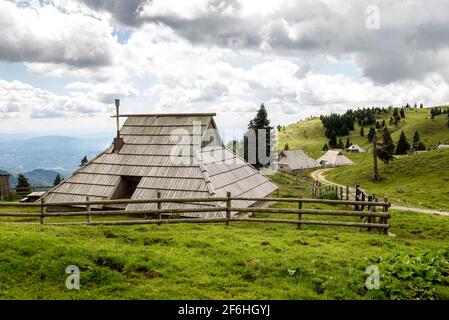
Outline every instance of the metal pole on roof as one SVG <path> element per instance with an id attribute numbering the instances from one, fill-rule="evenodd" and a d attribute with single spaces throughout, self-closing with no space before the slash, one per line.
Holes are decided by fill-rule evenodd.
<path id="1" fill-rule="evenodd" d="M 115 99 L 116 113 L 116 120 L 117 134 L 117 138 L 120 138 L 119 125 L 119 113 L 120 99 Z"/>

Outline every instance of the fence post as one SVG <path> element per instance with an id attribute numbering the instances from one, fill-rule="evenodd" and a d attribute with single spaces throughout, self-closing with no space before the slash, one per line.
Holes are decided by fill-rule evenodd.
<path id="1" fill-rule="evenodd" d="M 375 197 L 374 193 L 372 196 L 368 196 L 368 201 L 370 202 L 374 201 Z M 375 206 L 368 205 L 368 212 L 370 212 L 371 213 L 375 207 Z M 369 223 L 373 222 L 372 221 L 372 216 L 368 216 L 366 220 Z M 367 231 L 371 231 L 371 229 L 372 228 L 368 227 Z"/>
<path id="2" fill-rule="evenodd" d="M 45 200 L 42 196 L 41 201 L 41 210 L 40 223 L 41 225 L 45 224 L 45 217 L 46 211 Z"/>
<path id="3" fill-rule="evenodd" d="M 343 188 L 344 187 L 340 186 L 340 200 L 343 200 Z"/>
<path id="4" fill-rule="evenodd" d="M 90 204 L 86 204 L 86 210 L 87 222 L 90 223 L 91 223 L 91 213 L 90 215 L 91 210 L 91 206 Z M 88 202 L 90 201 L 90 197 L 88 196 L 86 196 L 86 201 Z"/>
<path id="5" fill-rule="evenodd" d="M 349 200 L 349 186 L 346 186 L 346 200 L 350 201 Z"/>
<path id="6" fill-rule="evenodd" d="M 300 193 L 298 196 L 298 220 L 301 221 L 302 219 L 301 208 L 302 210 L 302 203 L 301 198 L 302 200 L 302 196 Z M 298 222 L 297 229 L 299 230 L 301 227 L 301 222 Z"/>
<path id="7" fill-rule="evenodd" d="M 161 220 L 162 218 L 161 213 L 160 209 L 161 210 L 162 205 L 161 201 L 158 201 L 157 204 L 158 216 L 158 220 Z M 160 199 L 161 199 L 161 193 L 159 190 L 157 193 L 157 198 Z M 157 224 L 160 225 L 160 223 Z"/>
<path id="8" fill-rule="evenodd" d="M 386 218 L 382 218 L 382 223 L 387 224 L 388 224 L 388 218 L 384 217 Z M 386 213 L 388 213 L 388 206 L 384 206 L 383 208 L 383 212 Z M 384 196 L 383 202 L 388 203 L 388 199 L 389 200 L 387 196 Z M 385 228 L 384 230 L 384 234 L 387 235 L 388 235 L 389 231 L 388 232 L 388 228 Z"/>
<path id="9" fill-rule="evenodd" d="M 227 197 L 226 204 L 226 226 L 229 226 L 229 222 L 231 218 L 231 209 L 232 205 L 231 192 L 227 192 L 226 197 Z"/>

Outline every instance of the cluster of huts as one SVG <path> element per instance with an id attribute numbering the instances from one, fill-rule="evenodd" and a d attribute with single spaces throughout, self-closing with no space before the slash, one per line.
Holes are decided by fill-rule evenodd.
<path id="1" fill-rule="evenodd" d="M 280 153 L 279 158 L 278 165 L 279 171 L 295 174 L 303 170 L 307 169 L 325 167 L 334 167 L 350 165 L 355 164 L 348 158 L 342 154 L 342 150 L 338 149 L 333 150 L 329 150 L 322 156 L 316 160 L 307 155 L 303 150 L 287 150 Z M 352 148 L 349 152 L 364 152 L 359 146 L 357 149 Z"/>

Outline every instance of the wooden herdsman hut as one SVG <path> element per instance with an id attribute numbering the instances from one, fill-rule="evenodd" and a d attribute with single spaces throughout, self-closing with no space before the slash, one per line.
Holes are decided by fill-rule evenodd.
<path id="1" fill-rule="evenodd" d="M 159 190 L 163 198 L 212 197 L 224 197 L 228 191 L 234 196 L 264 198 L 279 188 L 253 167 L 225 147 L 220 137 L 214 118 L 215 114 L 202 114 L 161 114 L 123 115 L 126 119 L 112 145 L 46 194 L 45 198 L 46 202 L 61 202 L 84 201 L 88 195 L 91 200 L 156 198 Z M 129 204 L 119 209 L 139 210 L 144 209 L 156 209 L 156 204 Z M 209 213 L 190 213 L 182 215 L 192 217 L 223 217 L 225 212 L 213 212 Z M 254 201 L 233 201 L 233 207 L 247 207 L 257 205 Z M 163 203 L 164 209 L 185 207 L 189 204 Z M 225 206 L 225 203 L 209 203 L 202 203 L 202 206 Z M 191 204 L 190 207 L 198 207 L 198 204 Z M 98 205 L 95 209 L 106 209 Z"/>
<path id="2" fill-rule="evenodd" d="M 320 163 L 315 160 L 307 155 L 303 150 L 285 150 L 280 153 L 278 162 L 279 170 L 285 172 L 289 173 L 296 174 L 301 171 L 306 169 L 315 168 L 321 167 Z"/>
<path id="3" fill-rule="evenodd" d="M 10 175 L 8 172 L 0 170 L 0 200 L 3 200 L 6 195 L 7 195 L 11 192 L 10 188 L 10 184 L 9 181 Z"/>

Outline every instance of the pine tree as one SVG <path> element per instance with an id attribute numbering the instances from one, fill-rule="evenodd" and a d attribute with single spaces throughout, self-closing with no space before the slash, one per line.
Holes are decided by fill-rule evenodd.
<path id="1" fill-rule="evenodd" d="M 330 138 L 329 143 L 329 147 L 333 149 L 337 148 L 337 137 L 335 132 L 333 131 Z"/>
<path id="2" fill-rule="evenodd" d="M 420 136 L 418 132 L 419 131 L 416 131 L 413 137 L 413 148 L 416 150 L 418 147 L 420 140 Z"/>
<path id="3" fill-rule="evenodd" d="M 423 103 L 421 103 L 420 106 L 421 109 L 424 108 Z"/>
<path id="4" fill-rule="evenodd" d="M 404 131 L 402 131 L 397 144 L 396 149 L 396 154 L 401 155 L 407 154 L 411 147 L 405 135 Z"/>
<path id="5" fill-rule="evenodd" d="M 290 150 L 288 143 L 286 143 L 284 147 L 284 151 L 289 150 Z"/>
<path id="6" fill-rule="evenodd" d="M 352 145 L 348 137 L 346 141 L 345 148 L 347 149 Z"/>
<path id="7" fill-rule="evenodd" d="M 54 186 L 56 186 L 60 184 L 62 180 L 60 175 L 58 173 L 54 180 L 53 185 Z"/>
<path id="8" fill-rule="evenodd" d="M 371 143 L 373 140 L 376 134 L 376 130 L 372 127 L 371 127 L 369 132 L 367 136 L 369 142 Z"/>
<path id="9" fill-rule="evenodd" d="M 401 109 L 400 112 L 400 116 L 401 118 L 405 118 L 405 113 L 403 109 Z"/>
<path id="10" fill-rule="evenodd" d="M 252 146 L 256 157 L 255 162 L 257 163 L 252 163 L 255 168 L 259 169 L 270 164 L 265 162 L 266 159 L 259 159 L 259 148 L 265 143 L 265 155 L 260 155 L 263 156 L 270 157 L 270 128 L 270 121 L 268 118 L 268 114 L 264 104 L 262 104 L 258 111 L 255 118 L 250 121 L 248 127 L 249 130 L 253 130 L 255 134 L 255 146 Z M 252 160 L 254 159 L 248 159 L 248 136 L 245 140 L 244 155 L 246 161 Z M 259 141 L 259 130 L 265 130 L 265 141 Z"/>
<path id="11" fill-rule="evenodd" d="M 88 161 L 87 156 L 84 156 L 81 161 L 80 166 L 81 167 L 87 164 Z"/>
<path id="12" fill-rule="evenodd" d="M 375 129 L 376 128 L 377 129 L 381 129 L 382 127 L 380 122 L 376 121 Z"/>
<path id="13" fill-rule="evenodd" d="M 323 146 L 322 151 L 324 151 L 325 152 L 329 150 L 329 147 L 327 143 Z"/>
<path id="14" fill-rule="evenodd" d="M 382 134 L 382 143 L 380 147 L 377 151 L 378 156 L 384 163 L 388 163 L 394 159 L 394 156 L 395 146 L 391 137 L 391 135 L 388 129 L 384 127 Z"/>
<path id="15" fill-rule="evenodd" d="M 426 149 L 426 147 L 423 142 L 420 141 L 418 144 L 418 145 L 416 149 L 418 151 L 425 151 Z"/>
<path id="16" fill-rule="evenodd" d="M 17 186 L 15 187 L 20 188 L 24 188 L 22 189 L 30 188 L 30 185 L 28 179 L 23 174 L 19 174 L 17 178 L 18 179 Z"/>
<path id="17" fill-rule="evenodd" d="M 360 136 L 362 136 L 363 138 L 364 134 L 364 128 L 363 124 L 362 124 L 360 132 Z"/>
<path id="18" fill-rule="evenodd" d="M 337 148 L 339 149 L 343 149 L 344 147 L 344 145 L 341 138 L 340 138 L 338 142 Z"/>

